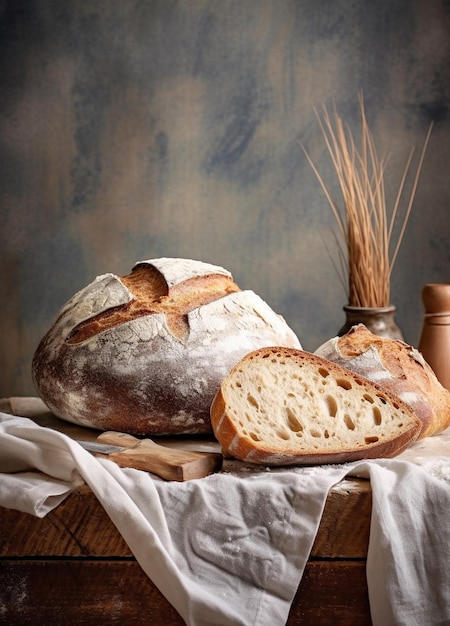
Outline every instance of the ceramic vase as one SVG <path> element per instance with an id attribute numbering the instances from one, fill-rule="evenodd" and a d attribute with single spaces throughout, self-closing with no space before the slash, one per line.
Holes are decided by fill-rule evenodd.
<path id="1" fill-rule="evenodd" d="M 358 307 L 347 305 L 343 307 L 346 317 L 345 323 L 339 331 L 337 336 L 341 336 L 348 332 L 352 326 L 362 323 L 375 335 L 392 339 L 404 340 L 402 333 L 395 321 L 395 315 L 396 307 L 392 305 L 385 307 Z"/>

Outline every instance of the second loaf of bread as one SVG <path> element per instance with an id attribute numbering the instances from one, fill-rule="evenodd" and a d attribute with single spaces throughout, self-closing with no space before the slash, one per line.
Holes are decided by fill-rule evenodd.
<path id="1" fill-rule="evenodd" d="M 450 426 L 450 392 L 441 385 L 432 369 L 418 350 L 404 342 L 374 335 L 363 324 L 356 325 L 343 336 L 333 338 L 317 349 L 316 354 L 347 368 L 375 382 L 399 397 L 406 403 L 410 405 L 421 420 L 422 424 L 420 439 L 438 433 Z"/>

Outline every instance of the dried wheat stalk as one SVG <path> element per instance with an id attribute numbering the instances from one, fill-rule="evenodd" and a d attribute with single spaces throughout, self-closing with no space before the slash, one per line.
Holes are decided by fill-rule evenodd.
<path id="1" fill-rule="evenodd" d="M 303 146 L 303 150 L 319 181 L 335 217 L 341 241 L 339 248 L 342 266 L 346 268 L 347 277 L 340 275 L 342 282 L 347 284 L 347 296 L 349 306 L 374 307 L 385 307 L 390 305 L 390 286 L 392 270 L 402 241 L 411 210 L 422 165 L 432 128 L 431 124 L 426 137 L 413 183 L 409 201 L 404 214 L 397 240 L 393 242 L 393 232 L 406 179 L 413 156 L 414 150 L 410 153 L 403 173 L 396 198 L 391 210 L 387 210 L 384 182 L 384 175 L 387 159 L 379 159 L 366 119 L 362 94 L 359 98 L 362 125 L 361 148 L 357 148 L 351 131 L 334 109 L 333 120 L 324 106 L 323 119 L 315 112 L 338 179 L 343 199 L 344 211 L 339 209 L 322 177 Z"/>

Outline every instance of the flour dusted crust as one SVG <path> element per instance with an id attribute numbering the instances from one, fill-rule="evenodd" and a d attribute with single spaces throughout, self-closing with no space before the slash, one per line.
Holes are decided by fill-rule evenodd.
<path id="1" fill-rule="evenodd" d="M 241 291 L 225 268 L 189 259 L 162 258 L 137 262 L 130 275 L 120 277 L 110 273 L 98 277 L 68 301 L 39 345 L 33 358 L 32 371 L 35 386 L 41 398 L 54 413 L 65 420 L 103 430 L 115 430 L 149 435 L 211 433 L 209 408 L 224 376 L 243 355 L 259 347 L 271 345 L 300 346 L 299 340 L 283 319 L 252 291 Z"/>
<path id="2" fill-rule="evenodd" d="M 317 349 L 316 354 L 347 368 L 375 382 L 392 392 L 412 407 L 422 422 L 421 438 L 439 433 L 450 425 L 450 393 L 441 385 L 433 371 L 417 349 L 401 341 L 379 337 L 373 334 L 363 325 L 355 325 L 345 336 L 332 338 Z"/>

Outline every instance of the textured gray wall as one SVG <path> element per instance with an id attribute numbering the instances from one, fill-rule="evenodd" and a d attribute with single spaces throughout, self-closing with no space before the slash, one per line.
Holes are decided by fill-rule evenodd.
<path id="1" fill-rule="evenodd" d="M 364 90 L 367 115 L 380 152 L 391 152 L 387 180 L 392 198 L 411 147 L 420 149 L 431 119 L 435 124 L 412 214 L 393 277 L 392 300 L 398 309 L 396 318 L 408 341 L 417 345 L 422 321 L 421 287 L 427 282 L 449 282 L 450 200 L 450 2 L 434 0 L 4 0 L 0 2 L 0 208 L 1 214 L 0 247 L 0 395 L 34 394 L 29 371 L 32 353 L 60 307 L 75 292 L 102 272 L 127 273 L 136 260 L 161 256 L 192 257 L 228 267 L 241 287 L 253 289 L 288 320 L 307 349 L 313 350 L 341 327 L 346 298 L 324 245 L 334 225 L 326 200 L 300 148 L 302 141 L 325 175 L 332 176 L 313 108 L 335 101 L 345 119 L 358 123 L 357 93 Z"/>

